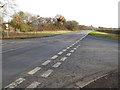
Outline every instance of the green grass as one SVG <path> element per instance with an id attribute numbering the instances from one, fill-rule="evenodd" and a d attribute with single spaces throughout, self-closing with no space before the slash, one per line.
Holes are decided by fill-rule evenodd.
<path id="1" fill-rule="evenodd" d="M 108 33 L 96 31 L 92 31 L 94 32 L 90 32 L 89 35 L 96 36 L 96 37 L 100 37 L 110 39 L 116 40 L 120 40 L 120 35 L 116 34 Z"/>
<path id="2" fill-rule="evenodd" d="M 47 37 L 54 36 L 58 35 L 65 34 L 73 32 L 74 31 L 64 31 L 60 30 L 62 31 L 43 31 L 35 33 L 36 32 L 27 32 L 15 33 L 17 34 L 13 33 L 12 34 L 11 32 L 9 37 L 6 36 L 0 38 L 2 39 L 21 39 L 34 38 L 38 38 Z"/>

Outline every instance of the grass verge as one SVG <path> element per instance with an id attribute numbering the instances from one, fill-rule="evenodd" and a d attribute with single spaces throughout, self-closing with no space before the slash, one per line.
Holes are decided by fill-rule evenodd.
<path id="1" fill-rule="evenodd" d="M 106 33 L 105 32 L 93 31 L 94 32 L 90 32 L 89 35 L 96 36 L 96 37 L 100 37 L 110 39 L 116 40 L 120 40 L 120 35 L 118 34 Z"/>
<path id="2" fill-rule="evenodd" d="M 5 36 L 4 37 L 0 37 L 0 39 L 22 39 L 35 38 L 47 37 L 54 36 L 58 35 L 65 34 L 73 32 L 74 31 L 69 31 L 65 30 L 67 31 L 42 31 L 35 33 L 37 32 L 26 32 L 16 33 L 16 34 L 14 33 L 10 33 L 9 37 Z"/>

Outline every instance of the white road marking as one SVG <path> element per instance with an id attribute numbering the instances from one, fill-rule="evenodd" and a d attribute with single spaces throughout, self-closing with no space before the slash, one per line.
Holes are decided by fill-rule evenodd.
<path id="1" fill-rule="evenodd" d="M 94 79 L 87 82 L 88 81 L 85 82 L 84 80 L 83 82 L 81 81 L 76 83 L 76 85 L 80 87 L 81 88 L 82 88 L 88 85 L 93 82 L 94 82 L 99 79 L 108 75 L 109 74 L 104 74 L 106 75 L 103 75 L 99 77 Z"/>
<path id="2" fill-rule="evenodd" d="M 90 32 L 88 33 L 79 40 L 81 40 L 85 38 Z"/>
<path id="3" fill-rule="evenodd" d="M 76 43 L 77 43 L 81 40 L 77 40 Z"/>
<path id="4" fill-rule="evenodd" d="M 43 77 L 47 78 L 53 71 L 54 70 L 50 69 L 48 70 L 41 75 L 41 77 Z"/>
<path id="5" fill-rule="evenodd" d="M 74 48 L 75 51 L 77 48 Z"/>
<path id="6" fill-rule="evenodd" d="M 46 65 L 52 61 L 50 60 L 48 60 L 43 63 L 42 64 L 42 65 Z"/>
<path id="7" fill-rule="evenodd" d="M 71 48 L 69 47 L 65 48 L 67 49 Z"/>
<path id="8" fill-rule="evenodd" d="M 77 43 L 73 43 L 72 46 L 73 46 Z"/>
<path id="9" fill-rule="evenodd" d="M 35 88 L 42 83 L 38 82 L 34 81 L 36 82 L 31 83 L 27 88 Z"/>
<path id="10" fill-rule="evenodd" d="M 60 52 L 58 54 L 60 55 L 64 52 Z"/>
<path id="11" fill-rule="evenodd" d="M 71 54 L 72 53 L 67 53 L 66 56 L 70 56 Z"/>
<path id="12" fill-rule="evenodd" d="M 64 61 L 68 58 L 66 57 L 64 57 L 60 59 L 60 61 Z"/>
<path id="13" fill-rule="evenodd" d="M 68 46 L 71 48 L 73 45 Z"/>
<path id="14" fill-rule="evenodd" d="M 55 68 L 60 66 L 61 64 L 61 62 L 58 62 L 51 67 L 55 67 Z"/>
<path id="15" fill-rule="evenodd" d="M 76 46 L 77 49 L 80 45 L 77 45 L 79 46 Z"/>
<path id="16" fill-rule="evenodd" d="M 65 49 L 62 50 L 63 52 L 67 50 Z"/>
<path id="17" fill-rule="evenodd" d="M 24 81 L 26 80 L 24 78 L 20 78 L 18 79 L 7 86 L 4 88 L 13 88 L 18 87 L 16 86 L 20 84 Z"/>
<path id="18" fill-rule="evenodd" d="M 27 73 L 30 75 L 33 75 L 34 74 L 41 69 L 41 67 L 37 67 Z"/>
<path id="19" fill-rule="evenodd" d="M 55 59 L 59 56 L 57 55 L 53 55 L 55 56 L 51 57 L 51 59 Z"/>
<path id="20" fill-rule="evenodd" d="M 71 53 L 75 51 L 73 50 L 70 51 Z"/>

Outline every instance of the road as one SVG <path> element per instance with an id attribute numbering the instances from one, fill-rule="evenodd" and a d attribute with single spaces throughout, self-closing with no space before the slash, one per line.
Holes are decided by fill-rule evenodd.
<path id="1" fill-rule="evenodd" d="M 68 87 L 66 88 L 75 87 L 81 87 L 94 78 L 101 76 L 113 70 L 117 69 L 118 59 L 118 42 L 114 40 L 110 40 L 106 39 L 93 37 L 91 36 L 87 36 L 87 34 L 91 31 L 83 31 L 81 32 L 77 32 L 69 34 L 55 36 L 55 37 L 40 38 L 34 39 L 14 40 L 4 40 L 1 45 L 2 45 L 2 63 L 3 87 L 10 88 L 55 88 Z"/>

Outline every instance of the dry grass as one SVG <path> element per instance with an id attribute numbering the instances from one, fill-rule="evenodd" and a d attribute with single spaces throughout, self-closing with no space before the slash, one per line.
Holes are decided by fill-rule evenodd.
<path id="1" fill-rule="evenodd" d="M 23 39 L 32 38 L 36 38 L 47 37 L 54 36 L 58 35 L 65 34 L 73 32 L 74 31 L 63 30 L 65 31 L 62 30 L 58 30 L 60 31 L 46 31 L 32 32 L 25 32 L 13 33 L 9 33 L 9 37 L 5 36 L 1 37 L 1 39 Z"/>

